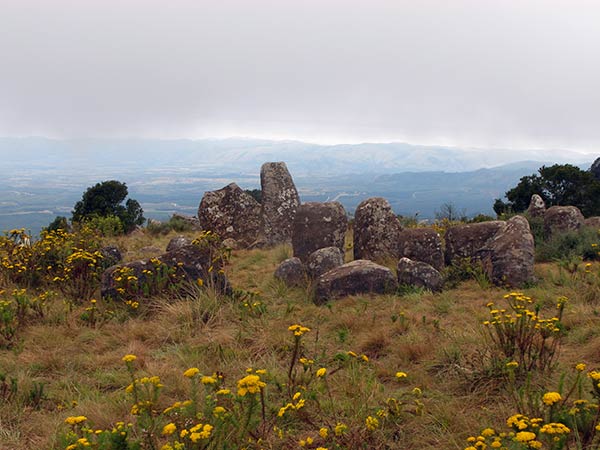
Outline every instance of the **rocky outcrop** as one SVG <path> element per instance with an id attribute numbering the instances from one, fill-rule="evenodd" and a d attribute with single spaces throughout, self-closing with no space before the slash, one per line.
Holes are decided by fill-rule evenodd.
<path id="1" fill-rule="evenodd" d="M 166 251 L 169 252 L 177 249 L 191 244 L 192 240 L 191 239 L 181 235 L 172 238 L 169 242 L 166 248 Z"/>
<path id="2" fill-rule="evenodd" d="M 450 265 L 455 259 L 469 258 L 473 258 L 477 251 L 486 245 L 486 243 L 506 226 L 505 221 L 491 221 L 485 222 L 455 226 L 447 230 L 444 241 L 446 245 L 445 258 L 446 264 Z"/>
<path id="3" fill-rule="evenodd" d="M 306 266 L 308 273 L 311 278 L 317 278 L 323 274 L 331 270 L 344 264 L 344 252 L 337 247 L 328 247 L 319 249 L 309 255 Z"/>
<path id="4" fill-rule="evenodd" d="M 506 222 L 506 226 L 493 237 L 483 248 L 478 251 L 476 256 L 481 262 L 483 269 L 493 283 L 500 286 L 521 287 L 534 280 L 534 239 L 527 220 L 522 216 L 514 216 Z"/>
<path id="5" fill-rule="evenodd" d="M 415 261 L 405 257 L 404 257 L 399 260 L 397 268 L 398 284 L 403 285 L 412 286 L 422 288 L 433 291 L 441 291 L 443 287 L 443 278 L 439 271 L 427 263 L 419 261 Z"/>
<path id="6" fill-rule="evenodd" d="M 329 271 L 318 278 L 315 291 L 315 303 L 322 304 L 329 300 L 351 295 L 366 293 L 387 293 L 394 292 L 397 288 L 398 284 L 396 278 L 391 270 L 385 267 L 368 260 L 356 260 Z"/>
<path id="7" fill-rule="evenodd" d="M 219 235 L 222 239 L 233 238 L 242 246 L 246 247 L 252 244 L 258 237 L 261 227 L 261 205 L 233 182 L 220 190 L 206 192 L 201 200 L 198 211 L 199 222 L 203 230 L 211 231 Z"/>
<path id="8" fill-rule="evenodd" d="M 284 162 L 269 162 L 262 165 L 260 174 L 261 182 L 262 198 L 261 202 L 262 208 L 262 236 L 268 245 L 275 245 L 281 243 L 290 242 L 292 234 L 292 228 L 295 215 L 300 203 L 300 199 L 292 178 Z"/>
<path id="9" fill-rule="evenodd" d="M 444 267 L 444 258 L 440 235 L 431 228 L 413 228 L 411 229 L 406 229 L 399 234 L 398 241 L 398 255 L 400 258 L 405 257 L 415 261 L 424 262 L 439 271 Z"/>
<path id="10" fill-rule="evenodd" d="M 354 257 L 357 259 L 366 259 L 378 261 L 384 260 L 387 258 L 396 258 L 398 253 L 397 246 L 402 227 L 398 218 L 393 212 L 389 203 L 386 199 L 379 197 L 374 197 L 363 201 L 356 208 L 354 219 L 354 240 L 353 244 L 354 250 Z"/>
<path id="11" fill-rule="evenodd" d="M 295 215 L 292 232 L 292 243 L 294 256 L 299 257 L 302 261 L 306 261 L 309 255 L 318 249 L 332 246 L 337 247 L 343 250 L 344 246 L 345 235 L 347 228 L 347 220 L 346 213 L 342 205 L 338 202 L 329 202 L 325 203 L 315 202 L 309 202 L 300 205 Z"/>
<path id="12" fill-rule="evenodd" d="M 307 280 L 306 268 L 300 259 L 296 257 L 292 257 L 283 261 L 277 268 L 274 274 L 275 278 L 280 280 L 288 286 L 301 286 L 306 284 Z"/>
<path id="13" fill-rule="evenodd" d="M 544 201 L 541 196 L 537 194 L 533 194 L 531 198 L 529 206 L 526 212 L 531 217 L 543 217 L 546 210 L 546 206 Z"/>
<path id="14" fill-rule="evenodd" d="M 552 206 L 545 211 L 544 218 L 544 230 L 546 237 L 550 237 L 553 234 L 579 230 L 584 224 L 584 217 L 578 208 L 573 206 Z"/>

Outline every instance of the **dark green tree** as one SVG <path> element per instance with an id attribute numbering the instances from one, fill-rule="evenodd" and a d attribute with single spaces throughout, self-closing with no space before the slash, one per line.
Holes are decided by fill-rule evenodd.
<path id="1" fill-rule="evenodd" d="M 113 216 L 119 218 L 123 226 L 124 231 L 128 232 L 134 229 L 136 225 L 140 225 L 144 223 L 143 211 L 140 205 L 136 200 L 128 199 L 124 206 L 123 204 L 128 194 L 128 190 L 126 184 L 115 180 L 109 180 L 97 184 L 87 189 L 84 193 L 81 200 L 76 203 L 72 212 L 72 218 L 73 222 L 79 222 L 96 217 L 108 217 Z"/>
<path id="2" fill-rule="evenodd" d="M 522 212 L 527 209 L 532 195 L 537 194 L 541 196 L 548 207 L 557 205 L 578 207 L 585 216 L 600 215 L 600 181 L 596 179 L 590 171 L 585 171 L 575 166 L 568 164 L 557 164 L 549 167 L 543 166 L 539 169 L 537 174 L 522 177 L 517 185 L 505 193 L 507 203 L 497 198 L 494 204 L 494 209 L 497 214 L 509 212 Z"/>

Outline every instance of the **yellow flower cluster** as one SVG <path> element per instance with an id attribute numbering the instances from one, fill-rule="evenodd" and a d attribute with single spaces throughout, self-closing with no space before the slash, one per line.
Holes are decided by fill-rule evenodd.
<path id="1" fill-rule="evenodd" d="M 379 428 L 379 421 L 376 417 L 368 416 L 365 421 L 365 424 L 368 431 L 373 431 Z"/>
<path id="2" fill-rule="evenodd" d="M 549 406 L 551 406 L 558 402 L 562 400 L 560 393 L 556 392 L 548 392 L 544 394 L 542 399 L 543 403 Z"/>
<path id="3" fill-rule="evenodd" d="M 278 413 L 278 417 L 283 417 L 288 410 L 298 410 L 304 407 L 305 403 L 305 400 L 301 398 L 301 394 L 300 392 L 296 392 L 293 397 L 292 400 L 296 402 L 297 403 L 293 403 L 289 402 L 284 406 L 279 409 Z"/>
<path id="4" fill-rule="evenodd" d="M 299 337 L 306 333 L 311 331 L 311 329 L 307 327 L 297 324 L 293 324 L 295 325 L 290 325 L 288 328 L 289 331 L 293 332 L 293 333 L 295 337 Z"/>
<path id="5" fill-rule="evenodd" d="M 241 379 L 237 382 L 237 386 L 238 390 L 237 393 L 239 396 L 244 396 L 248 393 L 253 394 L 259 393 L 267 384 L 260 380 L 260 376 L 255 374 L 250 374 L 245 377 Z"/>

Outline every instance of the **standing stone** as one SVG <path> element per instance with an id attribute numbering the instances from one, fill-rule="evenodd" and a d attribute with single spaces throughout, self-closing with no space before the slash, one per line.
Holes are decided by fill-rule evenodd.
<path id="1" fill-rule="evenodd" d="M 477 257 L 481 261 L 483 269 L 494 284 L 502 286 L 507 285 L 511 287 L 521 287 L 534 280 L 534 239 L 527 220 L 522 216 L 514 216 L 506 222 L 506 227 L 500 231 L 487 243 L 485 247 L 479 250 Z"/>
<path id="2" fill-rule="evenodd" d="M 344 264 L 344 252 L 337 247 L 328 247 L 319 249 L 309 255 L 306 265 L 311 278 L 317 278 L 323 274 L 331 270 Z"/>
<path id="3" fill-rule="evenodd" d="M 545 203 L 541 196 L 537 194 L 533 194 L 531 198 L 529 206 L 527 210 L 527 214 L 531 217 L 540 217 L 544 216 L 546 209 Z"/>
<path id="4" fill-rule="evenodd" d="M 342 205 L 338 202 L 329 202 L 325 203 L 315 202 L 308 202 L 299 206 L 294 219 L 292 234 L 293 255 L 299 257 L 302 261 L 306 261 L 309 255 L 313 252 L 321 248 L 334 246 L 340 248 L 343 252 L 344 246 L 345 235 L 347 228 L 347 220 L 346 213 Z"/>
<path id="5" fill-rule="evenodd" d="M 242 246 L 247 247 L 257 239 L 261 226 L 261 205 L 233 182 L 220 190 L 206 192 L 201 200 L 198 211 L 198 216 L 202 229 L 214 232 L 219 235 L 222 239 L 233 238 Z"/>
<path id="6" fill-rule="evenodd" d="M 405 257 L 404 257 L 399 260 L 397 268 L 398 281 L 400 285 L 404 285 L 413 286 L 430 290 L 435 292 L 437 291 L 441 291 L 443 286 L 443 278 L 439 271 L 427 263 L 419 261 L 415 261 Z"/>
<path id="7" fill-rule="evenodd" d="M 301 286 L 307 282 L 306 269 L 301 260 L 296 257 L 292 257 L 283 261 L 275 270 L 274 277 L 284 282 L 288 286 Z"/>
<path id="8" fill-rule="evenodd" d="M 386 199 L 379 197 L 373 197 L 365 200 L 358 205 L 355 212 L 354 225 L 354 256 L 356 259 L 381 260 L 392 257 L 396 259 L 398 251 L 397 246 L 402 227 L 398 218 L 393 212 L 389 203 Z"/>
<path id="9" fill-rule="evenodd" d="M 445 235 L 446 251 L 445 256 L 446 264 L 449 265 L 456 259 L 467 258 L 472 258 L 478 250 L 482 248 L 487 242 L 506 226 L 506 222 L 502 221 L 491 221 L 471 224 L 461 225 L 448 229 Z"/>
<path id="10" fill-rule="evenodd" d="M 576 231 L 584 225 L 584 217 L 578 208 L 573 206 L 552 206 L 545 211 L 544 218 L 544 231 L 547 237 L 548 237 L 555 233 L 561 233 L 571 231 Z"/>
<path id="11" fill-rule="evenodd" d="M 320 304 L 324 303 L 328 300 L 350 295 L 365 293 L 388 293 L 393 292 L 397 289 L 398 285 L 396 278 L 391 270 L 385 267 L 368 260 L 356 260 L 333 269 L 318 278 L 315 291 L 315 303 Z"/>
<path id="12" fill-rule="evenodd" d="M 297 210 L 300 204 L 300 199 L 292 178 L 284 162 L 269 162 L 263 164 L 261 168 L 262 210 L 262 231 L 263 237 L 269 245 L 274 245 L 291 241 L 293 221 Z"/>
<path id="13" fill-rule="evenodd" d="M 398 241 L 398 255 L 400 258 L 405 257 L 412 260 L 426 263 L 439 271 L 444 267 L 444 259 L 440 235 L 431 228 L 414 228 L 412 229 L 406 229 L 400 233 Z"/>

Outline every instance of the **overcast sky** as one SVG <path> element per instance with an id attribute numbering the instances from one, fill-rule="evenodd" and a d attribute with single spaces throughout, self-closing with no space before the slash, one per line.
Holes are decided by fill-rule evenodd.
<path id="1" fill-rule="evenodd" d="M 315 142 L 402 141 L 411 143 L 471 146 L 566 148 L 585 151 L 600 150 L 600 1 L 409 0 L 259 0 L 0 0 L 0 136 L 39 135 L 53 137 L 207 137 L 246 136 L 300 139 Z"/>

